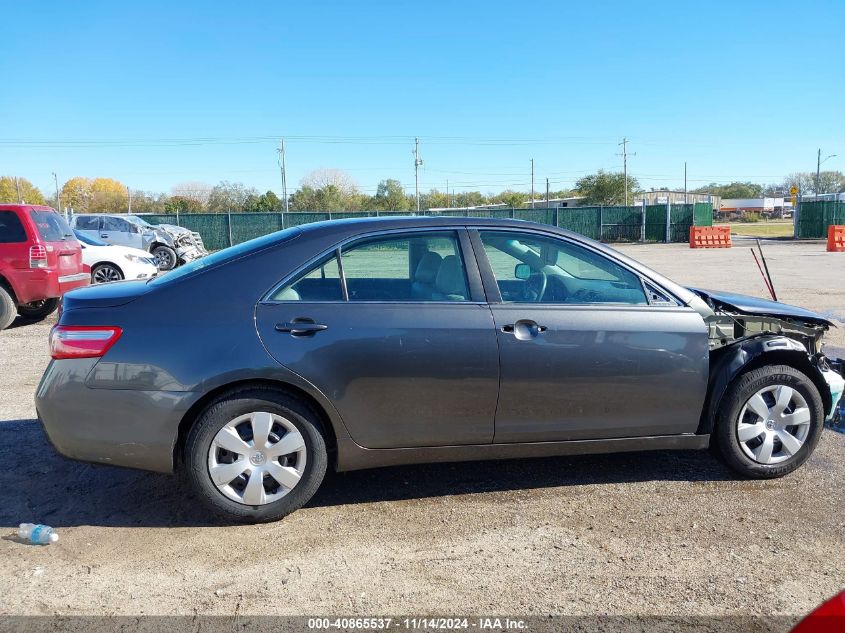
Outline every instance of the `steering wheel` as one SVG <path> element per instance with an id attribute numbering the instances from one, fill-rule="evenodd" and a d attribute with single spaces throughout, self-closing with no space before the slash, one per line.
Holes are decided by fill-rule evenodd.
<path id="1" fill-rule="evenodd" d="M 533 271 L 525 283 L 523 289 L 523 299 L 527 302 L 540 302 L 546 291 L 548 280 L 546 273 L 541 270 Z"/>

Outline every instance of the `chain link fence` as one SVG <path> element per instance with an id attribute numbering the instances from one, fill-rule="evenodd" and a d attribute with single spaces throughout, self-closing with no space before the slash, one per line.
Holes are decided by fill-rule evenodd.
<path id="1" fill-rule="evenodd" d="M 631 206 L 507 209 L 484 209 L 424 212 L 418 215 L 518 219 L 565 228 L 597 240 L 608 242 L 684 242 L 688 240 L 690 226 L 711 226 L 713 217 L 711 205 L 707 203 Z M 220 213 L 162 214 L 144 214 L 144 218 L 152 224 L 168 223 L 178 225 L 200 233 L 208 250 L 217 250 L 286 228 L 314 222 L 355 217 L 398 216 L 417 215 L 409 211 L 365 211 L 361 212 Z"/>

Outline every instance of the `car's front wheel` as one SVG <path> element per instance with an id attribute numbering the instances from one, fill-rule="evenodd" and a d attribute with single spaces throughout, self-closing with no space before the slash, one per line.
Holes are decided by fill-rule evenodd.
<path id="1" fill-rule="evenodd" d="M 57 309 L 60 300 L 57 298 L 51 298 L 43 300 L 18 305 L 17 310 L 18 314 L 26 319 L 33 321 L 39 321 L 44 319 L 51 314 Z"/>
<path id="2" fill-rule="evenodd" d="M 152 250 L 151 253 L 154 257 L 159 270 L 164 271 L 169 271 L 176 267 L 178 260 L 176 251 L 171 247 L 164 245 L 159 245 Z"/>
<path id="3" fill-rule="evenodd" d="M 775 478 L 788 474 L 805 462 L 816 447 L 822 432 L 824 420 L 824 409 L 820 395 L 815 385 L 804 373 L 786 365 L 769 365 L 745 373 L 732 384 L 722 401 L 715 429 L 715 439 L 720 453 L 730 467 L 745 476 L 756 478 Z"/>
<path id="4" fill-rule="evenodd" d="M 323 480 L 327 466 L 327 452 L 319 416 L 301 401 L 272 389 L 248 388 L 221 397 L 206 408 L 190 431 L 186 442 L 185 457 L 188 479 L 200 499 L 214 511 L 232 520 L 247 522 L 263 522 L 277 520 L 302 507 L 314 494 Z"/>
<path id="5" fill-rule="evenodd" d="M 96 265 L 91 272 L 91 284 L 97 284 L 106 283 L 123 280 L 124 276 L 120 268 L 112 264 L 105 263 Z"/>

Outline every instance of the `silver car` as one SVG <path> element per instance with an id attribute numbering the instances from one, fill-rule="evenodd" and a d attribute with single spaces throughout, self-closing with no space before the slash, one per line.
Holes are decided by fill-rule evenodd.
<path id="1" fill-rule="evenodd" d="M 200 235 L 183 227 L 167 224 L 151 225 L 139 216 L 122 214 L 76 214 L 71 217 L 71 226 L 86 235 L 103 241 L 107 243 L 141 249 L 150 252 L 155 258 L 160 270 L 170 270 L 181 264 L 196 260 L 208 254 Z"/>

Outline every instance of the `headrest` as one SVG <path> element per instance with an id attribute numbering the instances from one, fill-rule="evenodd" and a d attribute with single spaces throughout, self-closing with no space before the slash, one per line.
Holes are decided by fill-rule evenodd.
<path id="1" fill-rule="evenodd" d="M 438 272 L 443 258 L 438 252 L 427 251 L 419 261 L 414 277 L 414 281 L 424 284 L 434 284 Z"/>
<path id="2" fill-rule="evenodd" d="M 456 255 L 450 255 L 442 259 L 436 278 L 435 285 L 436 291 L 443 294 L 464 296 L 466 292 L 464 274 Z"/>

